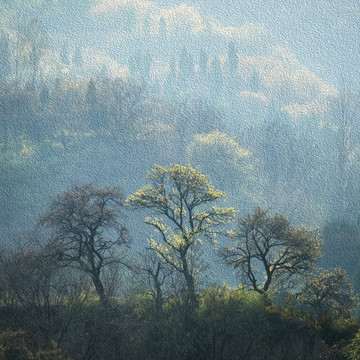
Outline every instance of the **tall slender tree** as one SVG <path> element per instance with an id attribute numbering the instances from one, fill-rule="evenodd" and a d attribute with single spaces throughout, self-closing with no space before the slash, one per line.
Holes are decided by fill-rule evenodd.
<path id="1" fill-rule="evenodd" d="M 149 184 L 137 191 L 126 200 L 126 204 L 135 208 L 149 208 L 155 216 L 145 218 L 145 223 L 149 224 L 160 235 L 158 239 L 154 237 L 148 239 L 149 247 L 153 249 L 163 261 L 169 265 L 183 277 L 190 303 L 196 302 L 196 292 L 197 276 L 200 268 L 198 252 L 201 244 L 204 240 L 214 243 L 216 239 L 216 235 L 224 230 L 224 225 L 232 221 L 236 213 L 233 208 L 216 207 L 215 203 L 219 201 L 225 196 L 224 192 L 215 189 L 204 174 L 197 168 L 175 164 L 167 167 L 156 165 L 148 174 Z"/>
<path id="2" fill-rule="evenodd" d="M 9 40 L 7 34 L 5 34 L 2 30 L 0 33 L 0 80 L 7 80 L 9 77 L 11 73 L 11 55 L 9 45 Z"/>

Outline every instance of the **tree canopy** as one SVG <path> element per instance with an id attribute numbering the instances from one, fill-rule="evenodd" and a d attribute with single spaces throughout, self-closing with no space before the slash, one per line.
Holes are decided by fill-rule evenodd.
<path id="1" fill-rule="evenodd" d="M 248 211 L 254 207 L 261 199 L 259 195 L 265 183 L 265 177 L 261 170 L 261 162 L 253 155 L 251 151 L 242 147 L 236 139 L 216 130 L 206 134 L 198 134 L 194 135 L 193 140 L 187 145 L 187 156 L 191 163 L 201 167 L 206 173 L 211 174 L 213 183 L 217 186 L 221 186 L 228 189 L 228 198 L 237 206 Z"/>
<path id="2" fill-rule="evenodd" d="M 295 227 L 290 225 L 290 221 L 284 215 L 276 214 L 271 216 L 267 211 L 257 207 L 253 214 L 248 214 L 243 217 L 239 218 L 237 228 L 232 232 L 230 232 L 230 238 L 235 242 L 235 246 L 223 246 L 221 250 L 221 254 L 226 263 L 230 264 L 235 268 L 240 268 L 246 283 L 250 284 L 253 290 L 262 293 L 268 291 L 271 285 L 275 279 L 279 278 L 283 281 L 305 272 L 311 270 L 321 254 L 321 242 L 317 230 L 305 227 Z"/>
<path id="3" fill-rule="evenodd" d="M 171 266 L 183 276 L 188 290 L 190 294 L 195 295 L 197 248 L 204 240 L 214 242 L 217 234 L 223 230 L 223 226 L 233 220 L 236 212 L 232 207 L 219 207 L 211 205 L 225 197 L 225 192 L 215 189 L 211 184 L 208 178 L 197 168 L 193 169 L 190 165 L 184 166 L 176 164 L 167 167 L 156 165 L 148 174 L 149 184 L 137 191 L 126 200 L 127 204 L 135 208 L 146 208 L 151 209 L 153 213 L 161 216 L 146 217 L 145 222 L 155 228 L 156 232 L 160 234 L 160 239 L 153 237 L 148 239 L 149 247 L 155 250 L 162 260 Z"/>
<path id="4" fill-rule="evenodd" d="M 119 222 L 120 210 L 123 204 L 123 195 L 119 187 L 97 189 L 93 184 L 85 184 L 80 186 L 75 186 L 54 198 L 47 212 L 39 218 L 39 223 L 52 229 L 52 240 L 48 246 L 51 254 L 56 255 L 60 262 L 65 266 L 75 267 L 89 274 L 102 303 L 107 306 L 107 296 L 101 278 L 103 268 L 115 263 L 123 262 L 118 247 L 128 242 L 127 229 Z"/>
<path id="5" fill-rule="evenodd" d="M 347 318 L 351 316 L 353 310 L 357 304 L 358 298 L 353 292 L 351 283 L 348 278 L 347 273 L 341 268 L 335 268 L 331 271 L 319 270 L 318 273 L 311 277 L 299 295 L 299 300 L 313 312 L 318 316 L 320 321 L 324 322 L 330 319 L 338 319 L 342 317 Z"/>

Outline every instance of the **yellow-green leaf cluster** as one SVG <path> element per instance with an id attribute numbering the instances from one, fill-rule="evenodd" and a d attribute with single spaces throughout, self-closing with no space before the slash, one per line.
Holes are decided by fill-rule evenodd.
<path id="1" fill-rule="evenodd" d="M 160 236 L 148 238 L 149 246 L 166 262 L 181 272 L 186 271 L 191 268 L 190 263 L 196 246 L 204 240 L 210 241 L 215 243 L 217 234 L 225 230 L 224 226 L 231 222 L 235 217 L 236 211 L 230 207 L 224 208 L 213 205 L 219 200 L 225 197 L 226 193 L 215 188 L 209 181 L 209 177 L 203 174 L 199 168 L 194 168 L 189 165 L 174 164 L 169 166 L 154 165 L 153 169 L 149 171 L 147 177 L 151 182 L 127 198 L 126 205 L 136 208 L 149 208 L 157 216 L 145 218 L 145 222 L 153 227 Z"/>

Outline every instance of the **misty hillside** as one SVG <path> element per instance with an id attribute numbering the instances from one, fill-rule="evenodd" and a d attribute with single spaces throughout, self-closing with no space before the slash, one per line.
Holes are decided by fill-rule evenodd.
<path id="1" fill-rule="evenodd" d="M 296 222 L 321 227 L 332 221 L 355 222 L 358 216 L 359 136 L 357 91 L 343 85 L 339 87 L 326 81 L 298 60 L 291 48 L 260 23 L 244 21 L 233 27 L 196 6 L 181 4 L 170 6 L 144 1 L 85 1 L 76 5 L 63 1 L 32 1 L 10 4 L 1 2 L 2 14 L 0 46 L 1 84 L 1 144 L 3 197 L 8 204 L 2 214 L 2 228 L 12 230 L 17 229 L 21 223 L 30 224 L 48 200 L 48 196 L 56 194 L 71 184 L 95 181 L 100 184 L 121 185 L 127 194 L 142 184 L 147 170 L 155 163 L 164 165 L 176 162 L 198 166 L 209 175 L 213 183 L 228 192 L 229 201 L 244 214 L 259 205 L 283 212 Z"/>
<path id="2" fill-rule="evenodd" d="M 346 360 L 358 359 L 360 332 L 358 297 L 360 290 L 360 146 L 359 27 L 360 3 L 356 0 L 343 1 L 313 0 L 297 4 L 288 0 L 219 1 L 109 0 L 0 0 L 0 316 L 0 359 L 12 359 L 174 359 L 279 359 L 284 358 Z"/>

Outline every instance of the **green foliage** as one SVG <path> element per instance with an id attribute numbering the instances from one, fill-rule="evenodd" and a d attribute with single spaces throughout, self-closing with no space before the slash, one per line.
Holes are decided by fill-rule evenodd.
<path id="1" fill-rule="evenodd" d="M 187 147 L 187 157 L 192 164 L 199 166 L 207 173 L 212 175 L 212 179 L 217 186 L 227 189 L 230 199 L 243 209 L 248 209 L 261 200 L 261 189 L 264 185 L 265 179 L 261 172 L 260 161 L 248 150 L 240 146 L 238 142 L 224 133 L 216 131 L 206 134 L 197 134 Z"/>
<path id="2" fill-rule="evenodd" d="M 236 358 L 256 360 L 262 358 L 270 357 L 276 359 L 287 358 L 296 359 L 299 354 L 307 359 L 318 359 L 320 353 L 326 349 L 320 341 L 318 334 L 301 317 L 283 313 L 283 309 L 274 305 L 270 306 L 267 294 L 261 294 L 241 288 L 232 288 L 225 286 L 214 286 L 201 290 L 198 297 L 198 305 L 192 317 L 191 328 L 187 329 L 186 300 L 181 296 L 175 296 L 168 299 L 164 306 L 166 316 L 162 326 L 165 331 L 166 337 L 163 357 L 167 359 L 233 359 L 236 353 Z"/>
<path id="3" fill-rule="evenodd" d="M 195 359 L 229 359 L 235 353 L 240 357 L 255 358 L 256 348 L 264 341 L 259 327 L 261 323 L 262 329 L 266 328 L 266 306 L 262 295 L 248 292 L 243 289 L 232 289 L 226 286 L 216 286 L 204 289 L 199 293 L 197 309 L 189 316 L 187 312 L 186 299 L 183 295 L 172 297 L 164 304 L 164 311 L 166 315 L 166 320 L 164 324 L 166 335 L 167 333 L 165 348 L 166 354 L 165 358 L 178 359 L 190 358 Z"/>
<path id="4" fill-rule="evenodd" d="M 206 353 L 214 359 L 228 358 L 231 353 L 237 353 L 240 358 L 251 358 L 255 355 L 258 344 L 264 341 L 263 336 L 266 332 L 266 300 L 264 296 L 254 292 L 248 292 L 242 288 L 237 288 L 233 289 L 224 286 L 209 288 L 204 290 L 200 293 L 199 306 L 197 312 L 197 322 L 198 332 L 196 345 L 202 349 L 202 358 L 206 358 Z M 262 329 L 259 328 L 260 324 L 262 324 Z"/>
<path id="5" fill-rule="evenodd" d="M 344 349 L 344 353 L 347 359 L 354 360 L 360 360 L 360 331 L 359 329 L 355 336 L 352 340 L 350 344 Z"/>
<path id="6" fill-rule="evenodd" d="M 10 360 L 14 359 L 19 360 L 72 360 L 69 356 L 65 355 L 62 349 L 61 350 L 53 340 L 48 347 L 43 349 L 33 350 L 34 346 L 30 338 L 26 332 L 21 330 L 14 331 L 6 330 L 0 334 L 0 360 Z"/>
<path id="7" fill-rule="evenodd" d="M 16 332 L 8 330 L 0 333 L 0 359 L 3 360 L 11 359 L 26 360 L 33 360 L 34 358 L 32 352 L 28 349 L 29 339 L 25 331 L 18 330 Z"/>
<path id="8" fill-rule="evenodd" d="M 351 284 L 345 271 L 340 268 L 335 268 L 331 271 L 319 270 L 318 274 L 314 275 L 308 282 L 300 293 L 299 298 L 300 303 L 306 305 L 318 318 L 320 323 L 327 323 L 340 318 L 349 318 L 351 315 L 358 302 L 358 297 L 354 295 Z"/>
<path id="9" fill-rule="evenodd" d="M 62 349 L 59 348 L 57 344 L 53 341 L 49 347 L 50 348 L 45 349 L 41 349 L 37 351 L 35 355 L 34 360 L 71 360 L 71 358 L 63 353 Z"/>

